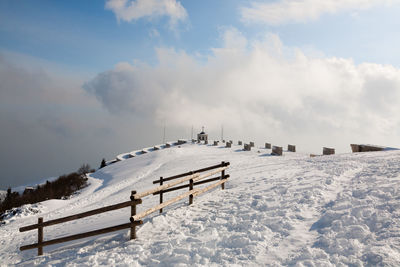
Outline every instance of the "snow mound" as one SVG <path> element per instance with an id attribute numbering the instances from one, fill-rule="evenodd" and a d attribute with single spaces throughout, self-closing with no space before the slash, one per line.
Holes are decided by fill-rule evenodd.
<path id="1" fill-rule="evenodd" d="M 13 208 L 4 212 L 1 217 L 2 221 L 1 222 L 3 225 L 11 222 L 19 218 L 30 216 L 30 215 L 39 213 L 41 207 L 40 203 L 37 203 L 33 204 L 27 204 L 17 208 Z"/>

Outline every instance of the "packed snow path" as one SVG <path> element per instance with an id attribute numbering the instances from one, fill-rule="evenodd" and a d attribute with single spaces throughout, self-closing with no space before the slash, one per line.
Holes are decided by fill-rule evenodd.
<path id="1" fill-rule="evenodd" d="M 119 162 L 102 169 L 92 175 L 91 186 L 69 200 L 48 201 L 41 204 L 41 216 L 48 220 L 128 200 L 131 190 L 143 191 L 154 186 L 151 181 L 164 177 L 226 161 L 232 163 L 227 172 L 231 176 L 224 190 L 217 189 L 194 199 L 193 206 L 187 206 L 187 200 L 166 209 L 162 216 L 157 213 L 146 219 L 144 225 L 138 228 L 138 239 L 130 241 L 128 230 L 44 248 L 44 256 L 36 256 L 37 250 L 19 252 L 19 245 L 36 242 L 37 231 L 19 233 L 17 228 L 36 222 L 38 215 L 32 215 L 16 218 L 0 228 L 0 264 L 38 265 L 79 265 L 164 266 L 193 264 L 199 266 L 227 265 L 264 265 L 334 266 L 347 265 L 356 266 L 377 265 L 400 266 L 400 151 L 394 151 L 337 155 L 312 158 L 305 154 L 297 153 L 285 153 L 283 157 L 269 156 L 270 150 L 258 149 L 248 152 L 241 151 L 239 145 L 229 148 L 189 144 L 157 151 Z M 45 240 L 127 222 L 129 218 L 129 208 L 45 228 Z M 159 197 L 144 200 L 138 207 L 138 212 L 156 204 Z M 184 191 L 178 191 L 164 196 L 168 199 Z"/>

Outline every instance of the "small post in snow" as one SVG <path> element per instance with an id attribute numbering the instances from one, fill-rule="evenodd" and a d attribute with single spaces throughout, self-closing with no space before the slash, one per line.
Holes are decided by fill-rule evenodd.
<path id="1" fill-rule="evenodd" d="M 161 205 L 163 202 L 163 192 L 161 189 L 160 194 L 160 196 L 159 199 Z M 163 177 L 160 177 L 160 186 L 163 185 Z M 162 213 L 163 211 L 162 207 L 159 211 L 159 213 Z"/>
<path id="2" fill-rule="evenodd" d="M 39 226 L 38 229 L 38 256 L 44 255 L 43 254 L 43 246 L 41 246 L 41 245 L 43 241 L 43 226 Z M 43 217 L 39 217 L 38 219 L 38 223 L 39 225 L 43 223 Z"/>
<path id="3" fill-rule="evenodd" d="M 296 152 L 296 146 L 294 145 L 290 145 L 289 143 L 288 147 L 288 151 L 292 152 Z"/>
<path id="4" fill-rule="evenodd" d="M 336 149 L 332 148 L 323 147 L 323 155 L 331 155 L 335 154 L 335 150 Z"/>
<path id="5" fill-rule="evenodd" d="M 132 225 L 134 226 L 131 226 L 130 237 L 131 241 L 133 239 L 136 239 L 136 226 Z M 131 205 L 131 217 L 136 215 L 136 204 L 132 204 L 134 205 Z M 136 193 L 136 191 L 131 191 L 131 195 L 130 198 L 131 200 L 135 200 L 135 196 L 134 196 Z"/>
<path id="6" fill-rule="evenodd" d="M 221 180 L 224 179 L 225 175 L 225 170 L 222 170 L 221 173 Z M 224 168 L 225 165 L 225 162 L 223 161 L 222 160 L 221 164 Z M 221 189 L 224 190 L 224 183 L 221 184 Z"/>
<path id="7" fill-rule="evenodd" d="M 189 182 L 189 191 L 193 190 L 193 186 L 194 184 L 193 179 L 190 179 Z M 193 194 L 190 194 L 189 197 L 189 205 L 193 204 Z"/>

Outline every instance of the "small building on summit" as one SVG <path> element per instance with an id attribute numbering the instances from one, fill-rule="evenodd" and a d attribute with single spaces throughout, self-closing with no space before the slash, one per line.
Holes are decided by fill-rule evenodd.
<path id="1" fill-rule="evenodd" d="M 196 140 L 200 142 L 201 141 L 208 141 L 208 133 L 207 135 L 204 131 L 204 127 L 202 127 L 202 130 L 197 136 L 198 139 Z"/>

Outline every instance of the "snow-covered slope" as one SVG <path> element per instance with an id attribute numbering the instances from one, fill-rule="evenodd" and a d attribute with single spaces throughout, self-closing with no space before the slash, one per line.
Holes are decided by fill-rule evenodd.
<path id="1" fill-rule="evenodd" d="M 0 190 L 0 201 L 3 201 L 5 198 L 7 194 L 7 191 Z"/>
<path id="2" fill-rule="evenodd" d="M 17 228 L 37 222 L 38 214 L 17 218 L 0 227 L 0 264 L 16 264 L 27 266 L 34 264 L 51 265 L 121 265 L 126 266 L 147 265 L 151 266 L 189 264 L 208 266 L 219 265 L 303 265 L 307 266 L 368 265 L 385 265 L 400 266 L 400 151 L 391 151 L 337 155 L 311 158 L 307 155 L 299 153 L 286 153 L 281 157 L 269 156 L 270 150 L 258 149 L 248 152 L 242 151 L 238 145 L 229 148 L 190 144 L 154 151 L 110 165 L 94 173 L 90 179 L 91 185 L 69 200 L 52 200 L 41 203 L 41 216 L 48 220 L 128 200 L 131 190 L 143 191 L 154 186 L 152 180 L 226 161 L 232 162 L 228 172 L 231 176 L 225 190 L 218 189 L 195 198 L 193 205 L 188 207 L 184 201 L 166 209 L 162 215 L 156 213 L 146 219 L 144 224 L 138 228 L 138 239 L 131 241 L 127 230 L 44 248 L 44 256 L 36 257 L 37 250 L 19 252 L 19 246 L 36 242 L 37 231 L 19 233 Z M 127 208 L 45 228 L 45 240 L 127 222 L 131 211 Z M 150 197 L 137 207 L 139 212 L 157 203 L 158 197 Z M 168 193 L 165 198 L 174 197 Z"/>

